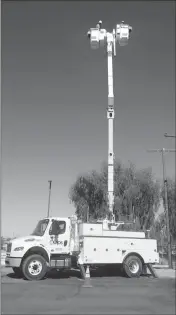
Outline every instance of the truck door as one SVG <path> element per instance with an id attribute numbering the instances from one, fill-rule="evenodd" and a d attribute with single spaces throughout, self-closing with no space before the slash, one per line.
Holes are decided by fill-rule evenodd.
<path id="1" fill-rule="evenodd" d="M 69 252 L 69 228 L 67 222 L 64 220 L 53 220 L 49 231 L 50 243 L 50 248 L 51 254 L 57 253 L 60 254 L 65 254 Z"/>

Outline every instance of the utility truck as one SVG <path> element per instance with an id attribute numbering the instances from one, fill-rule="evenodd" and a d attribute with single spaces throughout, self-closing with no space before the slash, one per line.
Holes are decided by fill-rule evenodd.
<path id="1" fill-rule="evenodd" d="M 102 28 L 102 21 L 99 21 L 95 28 L 91 28 L 87 33 L 90 43 L 92 49 L 97 49 L 104 46 L 106 50 L 108 70 L 108 106 L 107 110 L 108 130 L 108 204 L 110 219 L 94 223 L 83 223 L 78 221 L 76 217 L 60 218 L 47 218 L 40 220 L 33 233 L 29 236 L 14 239 L 8 244 L 6 260 L 6 266 L 12 267 L 16 274 L 22 274 L 27 280 L 39 280 L 45 277 L 50 269 L 56 269 L 60 271 L 77 267 L 83 272 L 85 267 L 113 266 L 118 267 L 120 263 L 128 277 L 138 277 L 142 274 L 144 266 L 159 263 L 159 256 L 157 250 L 157 244 L 156 240 L 146 238 L 145 233 L 141 232 L 119 231 L 118 228 L 123 222 L 115 222 L 113 211 L 114 207 L 114 161 L 113 138 L 114 104 L 113 81 L 113 56 L 116 56 L 116 42 L 121 46 L 125 46 L 129 39 L 132 27 L 123 22 L 116 25 L 112 32 L 108 32 Z"/>
<path id="2" fill-rule="evenodd" d="M 28 280 L 40 280 L 47 276 L 48 271 L 55 268 L 59 271 L 68 270 L 72 268 L 79 268 L 83 270 L 87 267 L 111 266 L 118 267 L 120 263 L 125 273 L 129 277 L 138 277 L 142 274 L 144 266 L 148 264 L 154 264 L 159 263 L 159 255 L 157 251 L 157 244 L 156 240 L 147 238 L 144 232 L 119 231 L 118 228 L 121 222 L 113 222 L 106 220 L 94 223 L 82 223 L 74 216 L 66 218 L 59 218 L 53 217 L 49 218 L 45 218 L 39 221 L 35 229 L 31 235 L 14 239 L 10 241 L 7 247 L 7 253 L 5 262 L 6 266 L 11 267 L 16 274 L 20 274 Z"/>

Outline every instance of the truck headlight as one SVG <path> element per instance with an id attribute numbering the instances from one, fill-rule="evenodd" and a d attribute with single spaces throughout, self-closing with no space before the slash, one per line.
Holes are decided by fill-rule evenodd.
<path id="1" fill-rule="evenodd" d="M 13 250 L 15 251 L 21 251 L 25 248 L 23 247 L 18 247 Z"/>

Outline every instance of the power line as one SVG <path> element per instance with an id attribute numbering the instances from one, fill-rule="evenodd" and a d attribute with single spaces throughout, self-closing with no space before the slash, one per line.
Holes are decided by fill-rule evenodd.
<path id="1" fill-rule="evenodd" d="M 169 135 L 166 133 L 163 135 L 168 138 L 176 138 L 176 135 Z"/>

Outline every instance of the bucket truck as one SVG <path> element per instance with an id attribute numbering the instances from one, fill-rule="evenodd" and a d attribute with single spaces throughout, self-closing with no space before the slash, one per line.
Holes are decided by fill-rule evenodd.
<path id="1" fill-rule="evenodd" d="M 35 229 L 31 235 L 11 240 L 7 247 L 6 266 L 11 267 L 16 274 L 20 274 L 29 280 L 40 280 L 47 276 L 47 272 L 52 269 L 63 270 L 79 267 L 81 271 L 86 267 L 113 266 L 117 269 L 119 264 L 122 266 L 125 273 L 128 277 L 138 277 L 142 274 L 143 269 L 146 265 L 159 263 L 159 256 L 157 250 L 157 244 L 156 240 L 147 238 L 144 232 L 119 231 L 118 226 L 124 222 L 115 222 L 113 213 L 114 201 L 114 163 L 113 140 L 114 103 L 113 84 L 113 58 L 116 54 L 116 42 L 121 46 L 127 45 L 132 27 L 123 23 L 117 24 L 114 30 L 110 33 L 102 28 L 102 22 L 100 21 L 95 28 L 91 28 L 88 33 L 92 50 L 102 46 L 106 47 L 108 68 L 108 108 L 107 110 L 109 142 L 108 153 L 108 195 L 109 217 L 95 223 L 85 223 L 81 222 L 75 217 L 62 218 L 58 217 L 48 217 L 39 221 Z"/>

